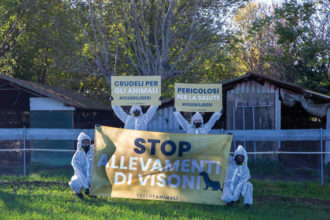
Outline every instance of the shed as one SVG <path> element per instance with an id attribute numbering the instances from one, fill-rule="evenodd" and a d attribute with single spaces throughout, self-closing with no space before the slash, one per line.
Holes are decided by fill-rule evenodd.
<path id="1" fill-rule="evenodd" d="M 0 74 L 0 128 L 20 128 L 24 127 L 29 128 L 94 128 L 95 124 L 100 124 L 112 126 L 119 126 L 121 122 L 115 117 L 110 104 L 101 102 L 92 97 L 77 93 L 71 90 L 65 89 L 43 84 L 23 80 L 10 77 Z M 28 154 L 27 160 L 45 164 L 70 164 L 72 154 L 68 153 L 65 154 L 48 152 L 35 152 Z M 73 149 L 74 145 L 72 141 L 34 141 L 29 144 L 35 148 L 64 148 Z M 13 163 L 21 161 L 22 153 L 10 152 L 0 154 L 1 163 Z M 2 147 L 20 147 L 21 141 L 9 142 L 2 143 Z M 53 161 L 45 160 L 44 154 L 52 154 Z"/>
<path id="2" fill-rule="evenodd" d="M 330 96 L 312 91 L 293 84 L 274 79 L 257 73 L 248 73 L 244 75 L 227 81 L 221 81 L 223 90 L 223 114 L 220 120 L 215 124 L 214 129 L 225 129 L 229 130 L 234 129 L 274 129 L 278 130 L 283 129 L 316 129 L 314 128 L 330 129 Z M 310 151 L 319 151 L 319 142 L 311 142 L 309 143 L 304 142 L 294 143 L 283 142 L 271 143 L 257 143 L 253 142 L 240 144 L 244 144 L 248 151 L 254 151 L 254 147 L 259 151 L 278 151 L 276 150 L 297 151 L 304 149 Z M 170 120 L 173 110 L 174 98 L 163 101 L 155 121 L 152 122 L 151 129 L 158 130 L 177 129 L 180 125 Z M 308 159 L 290 155 L 290 158 L 295 157 L 296 161 L 301 161 L 300 167 L 306 163 L 317 167 L 315 156 L 308 161 Z M 330 152 L 330 144 L 328 141 L 325 145 L 325 150 Z M 211 115 L 211 112 L 204 115 L 206 122 Z M 325 162 L 330 162 L 330 155 L 325 156 Z M 279 160 L 290 161 L 286 155 Z M 191 114 L 186 114 L 189 119 Z M 234 145 L 239 144 L 234 142 Z"/>
<path id="3" fill-rule="evenodd" d="M 248 73 L 240 77 L 228 81 L 222 82 L 223 86 L 223 92 L 226 105 L 226 129 L 274 129 L 278 130 L 283 129 L 316 129 L 314 128 L 330 129 L 329 121 L 330 119 L 330 96 L 312 91 L 293 84 L 270 78 L 264 75 L 253 73 Z M 282 150 L 283 151 L 320 151 L 318 142 L 309 141 L 311 142 L 288 142 L 266 143 L 260 142 L 256 144 L 256 142 L 244 143 L 247 149 L 251 151 L 256 148 L 260 151 Z M 318 166 L 319 161 L 316 156 L 307 155 L 308 157 L 300 155 L 281 155 L 278 159 L 289 166 L 310 167 Z M 325 163 L 329 162 L 329 157 L 325 155 Z M 326 142 L 326 150 L 329 151 L 330 145 Z"/>

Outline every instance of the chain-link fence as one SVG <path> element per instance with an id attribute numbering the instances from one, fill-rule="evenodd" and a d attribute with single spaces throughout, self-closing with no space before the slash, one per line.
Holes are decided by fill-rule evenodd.
<path id="1" fill-rule="evenodd" d="M 303 130 L 295 135 L 293 131 L 281 131 L 282 135 L 275 131 L 271 137 L 272 141 L 264 141 L 269 137 L 270 130 L 260 131 L 259 136 L 248 131 L 225 131 L 221 130 L 213 133 L 233 133 L 232 153 L 238 145 L 243 145 L 247 151 L 249 156 L 248 165 L 251 173 L 252 179 L 276 181 L 320 182 L 322 184 L 330 184 L 330 164 L 325 162 L 325 158 L 330 152 L 326 152 L 326 143 L 329 139 L 329 134 L 328 130 Z M 66 177 L 70 177 L 73 173 L 71 165 L 71 159 L 75 151 L 76 142 L 74 141 L 80 132 L 83 131 L 93 137 L 93 130 L 65 129 L 16 129 L 14 130 L 7 130 L 7 134 L 0 133 L 0 175 L 17 175 L 21 176 L 36 175 L 49 176 L 54 175 Z M 301 138 L 307 131 L 310 136 Z M 311 140 L 300 140 L 302 139 L 313 139 Z M 173 132 L 182 132 L 180 131 L 170 131 Z M 21 135 L 22 139 L 17 138 Z"/>

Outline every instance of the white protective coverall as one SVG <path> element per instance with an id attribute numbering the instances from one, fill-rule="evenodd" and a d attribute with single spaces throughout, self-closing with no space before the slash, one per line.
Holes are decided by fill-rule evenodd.
<path id="1" fill-rule="evenodd" d="M 83 132 L 81 132 L 78 137 L 77 140 L 78 141 L 77 145 L 77 149 L 74 155 L 73 156 L 71 164 L 73 167 L 74 171 L 74 175 L 73 175 L 69 184 L 75 193 L 81 193 L 81 188 L 82 188 L 86 189 L 90 187 L 91 183 L 92 173 L 93 162 L 94 150 L 94 145 L 90 145 L 90 148 L 86 155 L 85 151 L 83 151 L 82 146 L 82 141 L 86 139 L 90 140 L 90 144 L 91 142 L 91 138 Z"/>
<path id="2" fill-rule="evenodd" d="M 144 115 L 142 112 L 142 110 L 140 106 L 132 106 L 130 110 L 130 115 L 126 114 L 126 112 L 119 106 L 112 106 L 113 109 L 117 117 L 125 124 L 124 128 L 128 129 L 139 130 L 147 130 L 147 125 L 150 120 L 151 120 L 158 108 L 158 106 L 152 105 Z M 140 116 L 134 116 L 132 115 L 135 110 L 139 110 L 140 112 Z"/>
<path id="3" fill-rule="evenodd" d="M 233 202 L 239 199 L 240 195 L 244 197 L 244 204 L 252 205 L 253 201 L 253 188 L 252 184 L 248 181 L 250 178 L 250 174 L 249 169 L 247 165 L 248 159 L 247 152 L 240 144 L 234 153 L 234 157 L 229 156 L 228 166 L 223 190 L 222 199 L 225 203 Z M 236 155 L 244 155 L 244 165 L 237 165 L 234 159 Z"/>
<path id="4" fill-rule="evenodd" d="M 209 121 L 205 124 L 204 123 L 202 115 L 198 112 L 197 112 L 193 115 L 191 119 L 191 123 L 190 123 L 182 116 L 180 112 L 176 111 L 172 114 L 174 114 L 179 124 L 183 129 L 186 133 L 191 134 L 208 134 L 209 132 L 212 128 L 217 120 L 220 118 L 222 113 L 218 112 L 215 112 L 211 117 Z M 197 119 L 200 119 L 202 123 L 202 126 L 198 128 L 195 128 L 193 124 L 193 121 Z"/>

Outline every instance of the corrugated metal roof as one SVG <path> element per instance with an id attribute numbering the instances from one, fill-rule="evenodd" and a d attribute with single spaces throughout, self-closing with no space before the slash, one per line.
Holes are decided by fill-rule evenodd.
<path id="1" fill-rule="evenodd" d="M 268 82 L 264 82 L 262 86 L 260 83 L 253 81 L 255 80 L 249 80 L 251 81 L 240 82 L 242 83 L 235 84 L 234 88 L 228 91 L 227 94 L 233 94 L 252 93 L 276 93 L 277 90 L 278 92 L 278 87 L 275 85 Z"/>
<path id="2" fill-rule="evenodd" d="M 64 89 L 53 86 L 23 80 L 15 78 L 10 77 L 0 74 L 0 79 L 5 80 L 23 89 L 29 93 L 38 96 L 43 97 L 47 97 L 61 102 L 69 106 L 73 106 L 79 109 L 104 110 L 111 110 L 111 106 L 96 100 L 93 98 L 85 95 L 79 94 L 72 90 Z"/>
<path id="3" fill-rule="evenodd" d="M 247 90 L 251 89 L 251 85 L 247 82 L 253 80 L 263 85 L 266 83 L 268 85 L 262 89 L 267 89 L 271 91 L 277 88 L 275 87 L 282 88 L 296 93 L 302 94 L 307 97 L 311 99 L 316 99 L 324 103 L 330 103 L 330 96 L 316 92 L 300 87 L 300 86 L 275 79 L 269 77 L 261 74 L 253 73 L 250 72 L 242 76 L 230 80 L 219 82 L 222 84 L 223 92 L 231 90 L 237 87 L 238 84 L 245 84 L 236 89 L 243 90 Z M 174 105 L 174 98 L 168 98 L 170 99 L 163 100 L 160 108 L 163 108 Z M 258 89 L 257 87 L 253 87 L 253 89 Z M 275 85 L 276 87 L 270 86 Z"/>
<path id="4" fill-rule="evenodd" d="M 330 102 L 330 96 L 312 91 L 299 86 L 291 83 L 289 83 L 275 79 L 269 77 L 264 75 L 250 72 L 240 77 L 236 78 L 226 81 L 221 82 L 223 87 L 223 90 L 226 91 L 233 89 L 235 85 L 239 84 L 240 83 L 248 81 L 253 80 L 261 84 L 268 82 L 280 88 L 282 88 L 293 92 L 302 94 L 312 99 L 317 99 L 324 102 Z"/>

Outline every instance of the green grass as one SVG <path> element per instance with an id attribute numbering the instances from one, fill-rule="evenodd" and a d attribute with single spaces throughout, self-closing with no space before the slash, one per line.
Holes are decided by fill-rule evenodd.
<path id="1" fill-rule="evenodd" d="M 187 203 L 122 199 L 102 198 L 104 197 L 94 198 L 86 197 L 82 200 L 78 199 L 72 192 L 67 183 L 72 175 L 72 169 L 47 169 L 48 172 L 42 169 L 37 172 L 33 172 L 29 177 L 4 176 L 0 177 L 0 219 L 174 219 L 283 219 L 328 219 L 330 214 L 330 185 L 322 186 L 317 183 L 280 182 L 268 181 L 252 181 L 254 189 L 254 204 L 250 210 L 246 210 L 242 205 L 242 200 L 231 207 L 191 204 Z"/>

